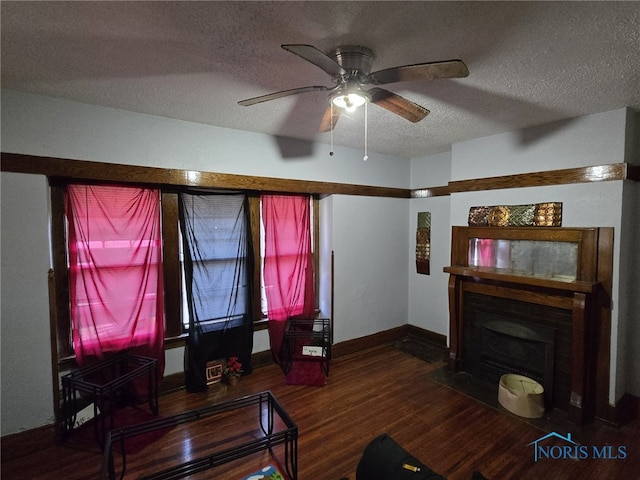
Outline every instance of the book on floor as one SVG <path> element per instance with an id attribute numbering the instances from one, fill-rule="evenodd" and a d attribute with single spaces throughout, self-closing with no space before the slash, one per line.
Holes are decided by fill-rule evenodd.
<path id="1" fill-rule="evenodd" d="M 285 478 L 280 472 L 274 465 L 269 465 L 243 478 L 242 480 L 285 480 Z"/>

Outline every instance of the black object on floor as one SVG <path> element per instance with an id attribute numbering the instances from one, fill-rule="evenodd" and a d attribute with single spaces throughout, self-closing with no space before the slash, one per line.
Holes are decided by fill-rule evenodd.
<path id="1" fill-rule="evenodd" d="M 434 472 L 416 458 L 407 452 L 387 434 L 382 434 L 370 442 L 366 448 L 356 470 L 356 480 L 447 480 Z"/>

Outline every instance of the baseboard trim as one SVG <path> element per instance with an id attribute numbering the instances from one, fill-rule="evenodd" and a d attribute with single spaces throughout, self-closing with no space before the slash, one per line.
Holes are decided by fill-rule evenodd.
<path id="1" fill-rule="evenodd" d="M 640 398 L 630 394 L 626 393 L 614 405 L 609 405 L 604 415 L 597 417 L 603 421 L 614 426 L 619 427 L 629 423 L 638 418 L 640 410 Z"/>
<path id="2" fill-rule="evenodd" d="M 442 348 L 447 349 L 447 336 L 428 330 L 412 325 L 406 325 L 408 331 L 407 335 L 415 337 L 422 341 L 429 343 Z"/>
<path id="3" fill-rule="evenodd" d="M 439 347 L 447 349 L 447 336 L 440 334 L 412 325 L 407 324 L 402 326 L 375 333 L 367 336 L 341 342 L 333 345 L 333 357 L 335 358 L 360 351 L 369 348 L 389 343 L 411 336 Z"/>
<path id="4" fill-rule="evenodd" d="M 185 372 L 178 372 L 176 373 L 164 376 L 158 392 L 162 394 L 185 388 Z M 252 354 L 251 363 L 253 369 L 269 365 L 274 363 L 273 357 L 270 350 L 258 352 Z"/>
<path id="5" fill-rule="evenodd" d="M 402 326 L 358 338 L 337 343 L 333 345 L 332 350 L 333 358 L 337 358 L 346 355 L 358 352 L 365 349 L 392 342 L 405 337 L 408 335 L 408 325 L 404 325 Z"/>
<path id="6" fill-rule="evenodd" d="M 269 365 L 274 364 L 274 359 L 271 350 L 264 351 L 253 353 L 251 359 L 253 369 Z"/>
<path id="7" fill-rule="evenodd" d="M 439 347 L 447 349 L 447 336 L 430 331 L 416 326 L 408 324 L 362 337 L 337 343 L 332 346 L 332 357 L 334 358 L 358 352 L 364 349 L 370 348 L 396 341 L 406 337 L 411 336 Z M 161 393 L 169 392 L 180 388 L 184 388 L 185 384 L 185 379 L 183 371 L 164 377 L 161 387 Z M 273 364 L 274 360 L 270 350 L 252 353 L 252 368 L 257 368 Z"/>

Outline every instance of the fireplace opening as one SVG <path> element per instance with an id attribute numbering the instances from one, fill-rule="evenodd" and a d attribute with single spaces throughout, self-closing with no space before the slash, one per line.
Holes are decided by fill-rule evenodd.
<path id="1" fill-rule="evenodd" d="M 507 373 L 514 373 L 528 377 L 540 383 L 544 388 L 545 405 L 552 405 L 553 397 L 553 381 L 555 342 L 556 329 L 537 325 L 528 325 L 512 319 L 507 319 L 494 315 L 482 313 L 476 322 L 469 338 L 470 344 L 467 368 L 471 374 L 497 385 L 501 376 Z"/>
<path id="2" fill-rule="evenodd" d="M 510 372 L 530 377 L 544 387 L 545 408 L 567 410 L 569 405 L 571 364 L 571 316 L 562 310 L 552 307 L 535 305 L 511 299 L 501 298 L 469 292 L 465 293 L 464 309 L 465 326 L 463 336 L 461 369 L 497 388 L 501 376 Z"/>

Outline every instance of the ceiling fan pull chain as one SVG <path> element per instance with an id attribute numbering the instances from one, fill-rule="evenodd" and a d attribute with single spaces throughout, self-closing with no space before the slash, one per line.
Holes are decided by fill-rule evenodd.
<path id="1" fill-rule="evenodd" d="M 364 154 L 363 161 L 367 161 L 369 157 L 368 156 L 368 146 L 367 148 L 368 142 L 368 103 L 367 101 L 364 105 L 364 120 L 365 125 L 364 132 Z"/>
<path id="2" fill-rule="evenodd" d="M 330 133 L 330 150 L 329 155 L 332 156 L 334 155 L 333 144 L 333 131 L 334 107 L 333 102 L 330 102 L 330 120 L 331 124 Z"/>

